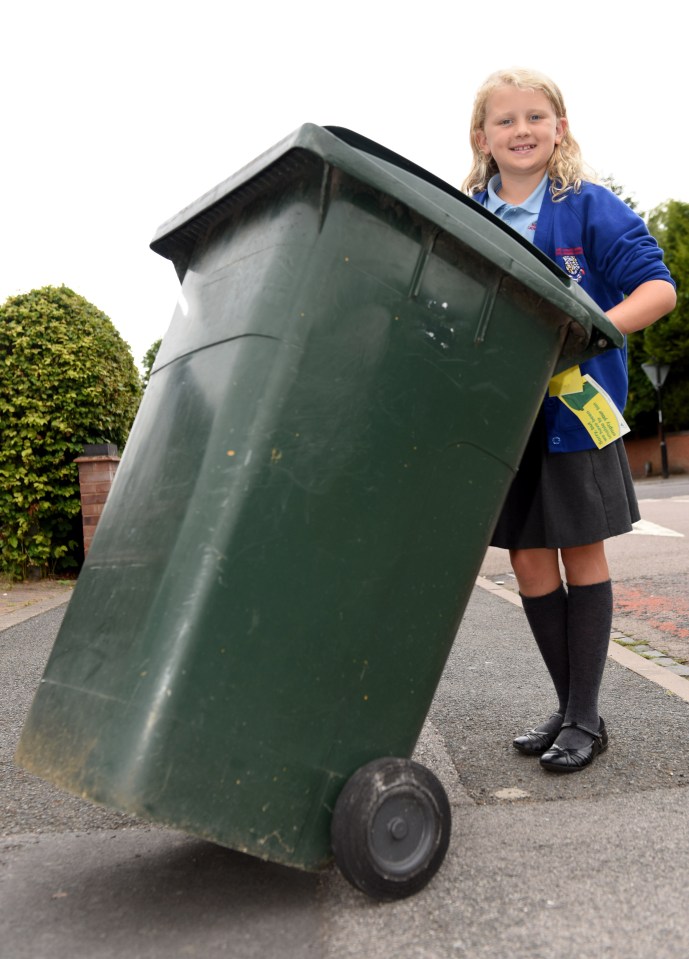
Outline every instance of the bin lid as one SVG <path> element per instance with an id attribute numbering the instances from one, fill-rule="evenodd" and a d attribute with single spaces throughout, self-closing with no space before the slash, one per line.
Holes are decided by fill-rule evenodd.
<path id="1" fill-rule="evenodd" d="M 308 122 L 161 225 L 150 244 L 151 249 L 172 261 L 181 279 L 197 241 L 211 223 L 224 216 L 235 203 L 270 177 L 280 176 L 280 168 L 295 151 L 306 152 L 406 204 L 441 229 L 454 236 L 503 271 L 583 325 L 589 335 L 595 328 L 603 337 L 596 350 L 622 346 L 624 338 L 589 295 L 540 250 L 467 195 L 420 166 L 356 132 L 337 126 L 320 126 Z"/>

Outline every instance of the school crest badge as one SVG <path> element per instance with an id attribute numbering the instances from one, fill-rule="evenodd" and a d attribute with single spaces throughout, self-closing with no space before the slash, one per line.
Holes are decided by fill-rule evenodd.
<path id="1" fill-rule="evenodd" d="M 565 250 L 561 249 L 556 250 L 556 254 L 562 257 L 564 268 L 568 275 L 577 282 L 581 282 L 585 274 L 585 271 L 578 259 L 576 254 L 583 252 L 581 248 Z"/>

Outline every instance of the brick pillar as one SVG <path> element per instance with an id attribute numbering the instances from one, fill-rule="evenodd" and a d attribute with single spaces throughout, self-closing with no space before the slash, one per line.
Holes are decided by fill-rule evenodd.
<path id="1" fill-rule="evenodd" d="M 109 492 L 120 460 L 116 446 L 111 443 L 101 445 L 88 445 L 84 447 L 84 455 L 74 460 L 78 465 L 81 503 L 84 549 L 84 555 L 87 555 L 96 527 Z"/>

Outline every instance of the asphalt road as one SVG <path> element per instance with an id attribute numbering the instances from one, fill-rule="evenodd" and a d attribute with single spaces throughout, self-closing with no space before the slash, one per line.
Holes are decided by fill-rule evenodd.
<path id="1" fill-rule="evenodd" d="M 689 927 L 686 892 L 689 881 L 689 753 L 689 681 L 675 676 L 679 694 L 654 680 L 664 671 L 656 666 L 652 679 L 609 659 L 601 707 L 610 731 L 611 747 L 590 769 L 573 777 L 552 777 L 510 747 L 512 736 L 543 716 L 551 704 L 547 678 L 512 590 L 475 588 L 417 749 L 417 758 L 439 775 L 454 809 L 452 843 L 440 872 L 423 892 L 399 903 L 381 905 L 356 892 L 333 867 L 318 876 L 259 861 L 179 833 L 138 822 L 64 794 L 15 767 L 12 759 L 19 731 L 59 625 L 62 609 L 39 615 L 0 633 L 0 770 L 0 959 L 175 959 L 185 957 L 373 959 L 686 959 Z M 686 572 L 687 504 L 676 485 L 672 497 L 642 495 L 647 521 L 685 535 L 629 534 L 612 543 L 619 584 L 632 588 L 644 571 L 646 594 L 677 595 Z M 669 633 L 643 618 L 641 606 L 615 618 L 657 643 Z M 483 572 L 494 581 L 502 577 L 491 554 Z"/>

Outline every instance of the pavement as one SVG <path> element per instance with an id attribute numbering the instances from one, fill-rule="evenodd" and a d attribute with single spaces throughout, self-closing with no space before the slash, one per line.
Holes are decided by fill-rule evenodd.
<path id="1" fill-rule="evenodd" d="M 435 879 L 418 895 L 394 904 L 377 904 L 351 887 L 334 867 L 313 875 L 258 860 L 149 823 L 133 820 L 67 795 L 18 768 L 12 760 L 21 726 L 61 621 L 70 588 L 58 585 L 9 590 L 0 609 L 0 698 L 3 703 L 0 740 L 0 940 L 1 959 L 174 959 L 188 957 L 247 959 L 454 959 L 686 959 L 689 949 L 689 790 L 689 680 L 637 654 L 612 637 L 601 706 L 610 734 L 610 747 L 590 768 L 574 776 L 552 776 L 511 747 L 512 737 L 548 714 L 552 705 L 549 681 L 513 591 L 479 577 L 414 755 L 441 779 L 452 805 L 453 829 L 449 852 Z"/>
<path id="2" fill-rule="evenodd" d="M 76 581 L 51 579 L 47 578 L 32 582 L 11 583 L 6 581 L 0 581 L 0 631 L 16 625 L 49 610 L 67 604 Z"/>

